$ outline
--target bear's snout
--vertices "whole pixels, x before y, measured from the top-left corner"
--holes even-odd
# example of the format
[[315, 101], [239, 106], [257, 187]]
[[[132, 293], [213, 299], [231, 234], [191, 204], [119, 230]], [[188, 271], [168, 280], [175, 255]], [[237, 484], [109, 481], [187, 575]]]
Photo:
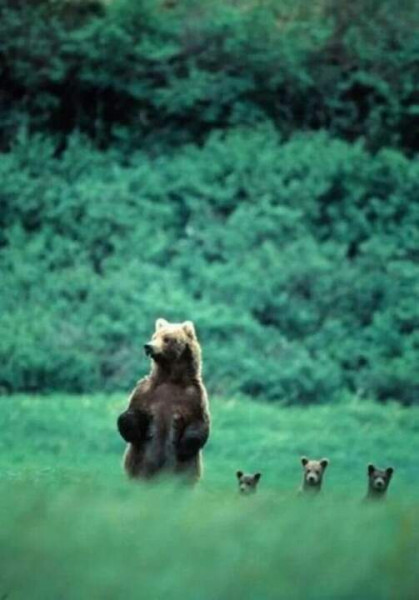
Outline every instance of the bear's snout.
[[313, 473], [309, 473], [307, 476], [307, 482], [311, 485], [316, 485], [318, 482], [318, 477]]
[[374, 483], [375, 487], [375, 488], [380, 490], [383, 489], [385, 484], [383, 479], [381, 478], [377, 478]]
[[153, 352], [153, 347], [152, 343], [148, 343], [144, 344], [144, 349], [146, 356], [152, 356]]

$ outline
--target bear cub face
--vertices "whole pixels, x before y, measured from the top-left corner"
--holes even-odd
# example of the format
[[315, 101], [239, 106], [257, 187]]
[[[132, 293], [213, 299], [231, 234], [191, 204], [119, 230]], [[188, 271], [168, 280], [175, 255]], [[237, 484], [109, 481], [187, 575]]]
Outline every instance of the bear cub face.
[[196, 336], [194, 326], [192, 322], [188, 321], [181, 323], [170, 323], [164, 319], [157, 319], [155, 327], [155, 331], [151, 339], [144, 346], [145, 353], [157, 363], [174, 362], [184, 357], [190, 348], [190, 343], [196, 341]]
[[256, 493], [258, 484], [261, 477], [261, 473], [249, 474], [245, 474], [241, 471], [237, 471], [236, 474], [238, 481], [239, 490], [240, 494], [245, 495], [250, 495]]
[[386, 493], [392, 477], [394, 470], [391, 466], [383, 470], [379, 469], [372, 464], [369, 464], [367, 469], [368, 477], [368, 496], [373, 497], [384, 497]]
[[326, 469], [329, 464], [329, 460], [326, 458], [319, 460], [311, 460], [306, 457], [301, 457], [301, 463], [303, 467], [303, 484], [302, 489], [306, 491], [320, 491], [322, 484], [323, 476]]

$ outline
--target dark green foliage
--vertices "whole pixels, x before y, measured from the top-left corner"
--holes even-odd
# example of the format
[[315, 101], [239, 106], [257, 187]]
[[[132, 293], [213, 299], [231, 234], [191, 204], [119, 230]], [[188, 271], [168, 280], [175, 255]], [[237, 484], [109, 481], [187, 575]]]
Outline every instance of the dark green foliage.
[[297, 135], [283, 143], [273, 128], [263, 126], [212, 134], [201, 148], [191, 145], [156, 157], [139, 151], [128, 159], [116, 151], [99, 152], [79, 136], [70, 137], [67, 149], [56, 159], [54, 145], [42, 138], [21, 136], [10, 153], [0, 156], [1, 202], [0, 382], [4, 390], [49, 390], [127, 389], [149, 368], [141, 350], [157, 317], [195, 320], [204, 348], [205, 376], [211, 390], [226, 395], [240, 391], [251, 396], [290, 403], [332, 402], [346, 391], [383, 400], [395, 399], [407, 404], [418, 402], [419, 383], [416, 366], [419, 358], [419, 263], [419, 164], [395, 151], [384, 150], [373, 157], [360, 144], [351, 145], [323, 134]]
[[131, 149], [146, 141], [160, 147], [188, 141], [202, 141], [210, 130], [268, 120], [287, 136], [297, 129], [325, 129], [352, 141], [362, 136], [373, 150], [385, 145], [399, 146], [409, 152], [417, 150], [416, 132], [419, 125], [419, 99], [417, 90], [419, 51], [419, 4], [413, 0], [324, 0], [308, 1], [200, 0], [38, 0], [34, 1], [0, 0], [1, 144], [4, 149], [9, 147], [17, 127], [25, 123], [31, 132], [48, 129], [65, 145], [66, 135], [75, 129], [83, 131], [102, 147], [116, 141]]

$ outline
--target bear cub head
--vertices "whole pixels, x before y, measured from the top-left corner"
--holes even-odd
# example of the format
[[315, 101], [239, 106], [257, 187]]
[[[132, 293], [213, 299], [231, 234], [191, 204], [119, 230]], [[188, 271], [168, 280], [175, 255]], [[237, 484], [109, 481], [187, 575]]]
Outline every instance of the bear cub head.
[[301, 463], [303, 467], [303, 484], [302, 489], [305, 491], [320, 491], [322, 484], [323, 476], [326, 469], [329, 464], [329, 460], [326, 458], [319, 460], [311, 460], [304, 456], [301, 459]]
[[245, 495], [250, 495], [256, 493], [258, 484], [261, 477], [261, 473], [250, 474], [246, 474], [241, 471], [237, 471], [236, 474], [238, 482], [239, 490], [240, 494]]
[[189, 320], [182, 323], [171, 323], [161, 318], [156, 321], [154, 334], [152, 336], [151, 340], [144, 344], [145, 354], [158, 364], [172, 364], [179, 361], [187, 361], [194, 360], [199, 362], [199, 347], [193, 323]]
[[383, 498], [386, 493], [392, 477], [394, 470], [391, 466], [383, 470], [379, 469], [370, 463], [367, 468], [368, 478], [368, 497]]

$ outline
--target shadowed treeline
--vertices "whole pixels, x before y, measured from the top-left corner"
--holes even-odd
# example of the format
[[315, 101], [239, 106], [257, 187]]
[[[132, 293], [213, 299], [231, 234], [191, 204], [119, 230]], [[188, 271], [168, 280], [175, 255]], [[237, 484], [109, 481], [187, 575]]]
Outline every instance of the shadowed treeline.
[[416, 130], [418, 125], [417, 71], [419, 10], [415, 0], [344, 0], [338, 3], [331, 0], [299, 1], [279, 0], [116, 0], [105, 2], [90, 0], [0, 0], [0, 32], [2, 44], [1, 146], [8, 149], [18, 127], [25, 125], [32, 131], [49, 131], [65, 144], [65, 137], [75, 129], [90, 135], [101, 147], [114, 143], [130, 148], [143, 146], [145, 141], [159, 149], [178, 143], [203, 141], [210, 131], [269, 120], [286, 136], [298, 130], [317, 130], [325, 127], [330, 133], [352, 141], [362, 137], [373, 150], [389, 144], [413, 153], [417, 148]]

